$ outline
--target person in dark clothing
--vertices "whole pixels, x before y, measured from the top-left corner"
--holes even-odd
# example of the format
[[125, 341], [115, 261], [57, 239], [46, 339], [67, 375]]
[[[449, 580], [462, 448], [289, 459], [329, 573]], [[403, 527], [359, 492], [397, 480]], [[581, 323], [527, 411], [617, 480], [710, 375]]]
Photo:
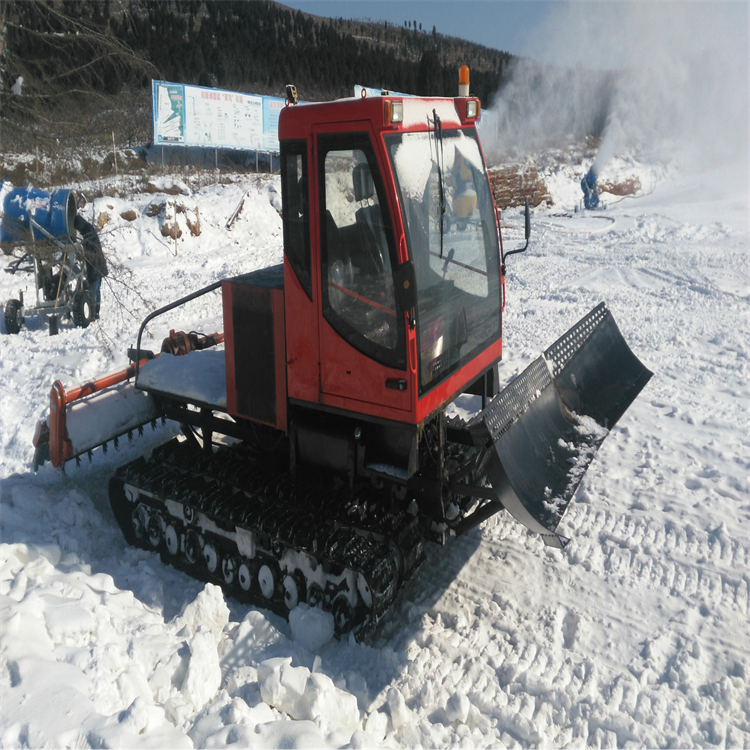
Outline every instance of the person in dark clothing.
[[101, 294], [101, 279], [108, 275], [108, 268], [97, 233], [93, 225], [86, 221], [80, 214], [76, 214], [74, 221], [74, 227], [81, 236], [84, 250], [84, 257], [86, 265], [86, 276], [94, 298], [94, 317], [99, 319], [99, 313]]

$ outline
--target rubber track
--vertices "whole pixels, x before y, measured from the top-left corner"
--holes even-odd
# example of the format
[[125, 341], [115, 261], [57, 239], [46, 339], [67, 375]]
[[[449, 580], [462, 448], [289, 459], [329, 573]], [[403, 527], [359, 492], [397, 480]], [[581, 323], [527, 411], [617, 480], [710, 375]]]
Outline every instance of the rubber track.
[[[241, 446], [220, 448], [210, 457], [188, 442], [173, 440], [156, 450], [149, 459], [141, 458], [119, 468], [110, 482], [110, 503], [127, 541], [136, 546], [159, 551], [164, 561], [200, 579], [218, 584], [232, 597], [287, 617], [289, 609], [284, 598], [283, 577], [293, 571], [289, 559], [306, 561], [295, 573], [302, 601], [308, 599], [334, 614], [337, 636], [352, 630], [359, 641], [372, 630], [414, 575], [424, 558], [423, 542], [414, 518], [402, 512], [386, 512], [383, 500], [374, 490], [354, 494], [346, 487], [334, 489], [331, 482], [294, 482], [288, 471], [278, 469], [276, 458], [262, 458]], [[255, 579], [248, 591], [239, 586], [237, 571], [244, 561], [254, 578], [262, 564], [274, 571], [275, 584], [272, 597], [263, 596]], [[132, 516], [139, 503], [162, 516], [161, 533], [150, 541], [147, 527], [136, 532]], [[213, 573], [208, 569], [202, 553], [188, 560], [188, 533], [217, 550], [219, 562]], [[234, 537], [238, 531], [254, 541], [253, 556], [242, 555]], [[171, 555], [163, 531], [169, 523], [178, 532], [179, 550]], [[235, 575], [229, 584], [223, 577], [221, 561], [229, 556], [235, 562]], [[366, 606], [356, 583], [362, 575], [372, 605]]]

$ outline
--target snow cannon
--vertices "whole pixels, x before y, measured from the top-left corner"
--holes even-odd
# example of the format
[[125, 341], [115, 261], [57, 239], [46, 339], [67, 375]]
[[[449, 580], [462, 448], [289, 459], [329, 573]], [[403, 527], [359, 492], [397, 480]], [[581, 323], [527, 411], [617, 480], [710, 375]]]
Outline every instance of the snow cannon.
[[597, 185], [597, 174], [593, 165], [585, 176], [581, 181], [581, 187], [584, 194], [584, 205], [586, 209], [593, 209], [597, 207], [599, 203], [599, 191]]
[[4, 248], [23, 243], [30, 240], [41, 239], [75, 237], [74, 221], [77, 211], [77, 203], [75, 193], [69, 189], [57, 189], [50, 192], [39, 189], [30, 185], [26, 188], [14, 187], [7, 181], [1, 181], [0, 186], [0, 244]]
[[9, 334], [18, 334], [28, 317], [46, 316], [51, 336], [58, 334], [58, 317], [72, 320], [76, 326], [85, 328], [99, 316], [99, 296], [95, 283], [106, 273], [106, 262], [94, 227], [77, 214], [78, 208], [86, 202], [69, 189], [41, 190], [30, 185], [26, 188], [15, 187], [6, 179], [0, 182], [0, 247], [5, 255], [12, 256], [3, 270], [10, 274], [34, 274], [32, 293], [24, 298], [25, 287], [18, 288], [18, 296], [8, 299], [4, 306], [5, 331]]

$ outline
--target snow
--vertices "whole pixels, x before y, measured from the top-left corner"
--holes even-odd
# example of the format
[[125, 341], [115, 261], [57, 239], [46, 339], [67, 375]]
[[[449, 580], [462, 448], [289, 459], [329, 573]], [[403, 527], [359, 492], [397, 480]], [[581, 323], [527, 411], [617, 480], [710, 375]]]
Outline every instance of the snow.
[[278, 657], [263, 661], [258, 668], [258, 679], [262, 698], [265, 703], [278, 709], [294, 719], [316, 721], [323, 726], [331, 725], [354, 732], [360, 727], [360, 716], [356, 696], [336, 687], [331, 678], [324, 674], [312, 672], [305, 666], [296, 667], [292, 666], [293, 657]]
[[127, 381], [101, 391], [91, 394], [69, 404], [66, 408], [66, 428], [75, 454], [79, 455], [100, 445], [104, 442], [136, 428], [157, 418], [159, 413], [151, 397], [145, 393], [134, 389], [132, 382]]
[[316, 608], [311, 608], [306, 603], [301, 603], [289, 613], [289, 621], [292, 637], [296, 643], [314, 653], [334, 637], [334, 624], [332, 614]]
[[459, 127], [461, 122], [456, 103], [451, 99], [444, 99], [426, 100], [429, 106], [425, 108], [425, 100], [406, 97], [402, 100], [404, 113], [403, 120], [403, 127], [410, 128], [427, 125], [426, 118], [432, 119], [432, 110], [434, 110], [442, 122], [444, 127]]
[[[239, 179], [231, 185], [191, 186], [188, 197], [126, 191], [93, 201], [94, 218], [110, 214], [101, 232], [105, 253], [118, 264], [103, 287], [102, 318], [84, 331], [64, 322], [57, 338], [33, 319], [16, 337], [3, 334], [0, 364], [0, 614], [2, 625], [0, 648], [0, 743], [4, 747], [498, 747], [749, 746], [750, 698], [748, 607], [750, 580], [750, 349], [748, 333], [750, 288], [747, 186], [712, 175], [708, 180], [626, 155], [603, 168], [640, 177], [641, 194], [624, 200], [604, 195], [605, 210], [592, 215], [574, 212], [587, 164], [550, 163], [543, 172], [554, 202], [533, 211], [530, 250], [509, 259], [501, 382], [510, 381], [599, 300], [606, 300], [629, 346], [656, 375], [604, 442], [558, 530], [573, 541], [563, 550], [550, 549], [505, 513], [440, 548], [432, 544], [414, 581], [367, 643], [332, 638], [331, 616], [301, 605], [288, 622], [266, 611], [250, 609], [161, 562], [159, 556], [126, 546], [109, 509], [106, 483], [116, 467], [153, 448], [171, 434], [162, 427], [61, 475], [48, 465], [32, 474], [32, 437], [56, 377], [69, 387], [123, 367], [141, 321], [150, 310], [212, 282], [281, 261], [282, 248], [278, 177]], [[211, 293], [149, 324], [142, 346], [157, 350], [170, 328], [211, 332], [223, 329], [220, 296]], [[161, 236], [159, 215], [148, 216], [149, 204], [183, 199], [200, 212], [201, 235]], [[506, 250], [523, 242], [522, 212], [513, 208], [502, 215]], [[20, 278], [0, 274], [0, 295], [15, 297]], [[466, 395], [455, 404], [457, 413], [470, 414], [478, 401]], [[229, 231], [225, 223], [247, 191], [244, 207]], [[131, 222], [119, 216], [132, 207], [138, 216]]]
[[225, 354], [223, 347], [190, 352], [186, 355], [176, 356], [165, 353], [146, 363], [140, 369], [137, 380], [137, 388], [147, 390], [154, 390], [160, 393], [180, 396], [192, 403], [208, 404], [222, 410], [227, 410]]

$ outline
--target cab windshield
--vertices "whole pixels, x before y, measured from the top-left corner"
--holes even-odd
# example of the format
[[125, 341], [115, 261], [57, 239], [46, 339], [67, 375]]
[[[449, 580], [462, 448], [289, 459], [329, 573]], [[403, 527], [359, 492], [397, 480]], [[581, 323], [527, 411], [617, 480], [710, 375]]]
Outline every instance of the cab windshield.
[[385, 140], [398, 189], [409, 250], [415, 269], [417, 288], [417, 336], [419, 351], [419, 376], [420, 394], [432, 388], [499, 338], [501, 333], [501, 309], [498, 240], [493, 205], [484, 163], [474, 130], [442, 130], [438, 128], [427, 132], [386, 135]]

